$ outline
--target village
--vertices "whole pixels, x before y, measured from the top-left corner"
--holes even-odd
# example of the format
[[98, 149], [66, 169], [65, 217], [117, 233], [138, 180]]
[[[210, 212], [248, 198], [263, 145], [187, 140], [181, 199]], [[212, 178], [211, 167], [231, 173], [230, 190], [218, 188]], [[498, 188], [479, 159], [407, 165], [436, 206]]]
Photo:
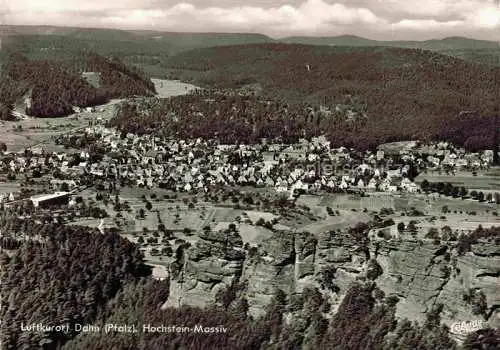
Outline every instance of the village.
[[[41, 147], [29, 148], [21, 152], [12, 153], [5, 150], [1, 153], [1, 175], [6, 183], [13, 182], [22, 175], [26, 180], [26, 184], [37, 184], [31, 191], [25, 186], [22, 191], [11, 191], [0, 194], [0, 201], [8, 203], [35, 195], [51, 198], [62, 196], [100, 180], [116, 187], [160, 188], [182, 193], [207, 193], [212, 189], [227, 186], [240, 186], [265, 189], [286, 195], [291, 200], [302, 194], [341, 193], [419, 193], [423, 191], [417, 180], [427, 176], [452, 180], [457, 173], [474, 178], [490, 169], [493, 161], [493, 150], [476, 153], [468, 153], [447, 143], [421, 144], [417, 142], [399, 142], [381, 145], [376, 152], [361, 152], [345, 148], [331, 148], [329, 143], [323, 136], [301, 141], [298, 145], [268, 144], [265, 139], [258, 145], [222, 145], [215, 140], [167, 140], [148, 135], [142, 136], [121, 133], [97, 120], [84, 129], [55, 137], [55, 143], [64, 146], [69, 151], [48, 153]], [[493, 192], [495, 185], [492, 176], [490, 186], [477, 189], [485, 192], [480, 199], [498, 203], [498, 194]], [[461, 198], [466, 195], [462, 188]]]
[[[21, 152], [2, 151], [0, 175], [3, 179], [1, 199], [2, 206], [12, 206], [28, 201], [36, 210], [61, 214], [60, 219], [72, 221], [104, 230], [119, 227], [126, 233], [154, 233], [159, 225], [178, 232], [184, 239], [210, 225], [224, 229], [237, 218], [239, 222], [250, 214], [253, 223], [259, 222], [272, 228], [287, 210], [290, 217], [280, 222], [277, 228], [288, 229], [304, 227], [318, 232], [356, 224], [364, 214], [398, 210], [408, 214], [430, 212], [431, 216], [455, 209], [455, 228], [467, 233], [478, 226], [473, 222], [465, 223], [457, 218], [481, 209], [488, 217], [476, 219], [491, 222], [497, 214], [496, 207], [500, 202], [500, 193], [496, 192], [495, 174], [488, 176], [493, 170], [493, 152], [468, 153], [447, 143], [396, 142], [382, 145], [374, 152], [362, 152], [345, 148], [332, 148], [323, 136], [291, 145], [263, 142], [255, 145], [224, 145], [215, 140], [172, 140], [146, 135], [124, 134], [106, 126], [100, 119], [95, 119], [86, 128], [54, 137], [53, 142], [63, 148], [66, 152], [46, 152], [42, 146], [28, 148]], [[240, 209], [242, 204], [249, 210], [217, 215], [217, 207]], [[344, 222], [339, 226], [336, 218], [328, 225], [328, 216], [344, 216]], [[470, 184], [452, 184], [455, 177], [470, 179]], [[145, 246], [156, 240], [146, 234]], [[151, 204], [167, 199], [164, 204]], [[326, 224], [314, 223], [326, 219]]]
[[[458, 172], [468, 172], [475, 175], [479, 172], [490, 168], [493, 161], [493, 152], [468, 153], [445, 143], [429, 145], [418, 145], [414, 142], [382, 145], [377, 152], [359, 152], [343, 148], [332, 149], [324, 137], [314, 138], [310, 141], [303, 140], [297, 145], [268, 144], [264, 141], [257, 145], [223, 145], [214, 140], [164, 140], [150, 136], [123, 135], [113, 129], [98, 125], [89, 127], [80, 133], [60, 136], [55, 142], [68, 147], [81, 149], [66, 153], [46, 153], [41, 147], [17, 153], [2, 152], [3, 174], [8, 177], [17, 174], [48, 173], [56, 170], [64, 177], [73, 179], [66, 182], [70, 188], [78, 186], [75, 180], [84, 173], [129, 185], [150, 188], [159, 187], [188, 192], [202, 190], [206, 192], [211, 185], [235, 185], [273, 188], [279, 192], [287, 192], [344, 191], [419, 192], [419, 187], [413, 180], [420, 172], [452, 175]], [[90, 159], [89, 148], [96, 150], [98, 159]]]

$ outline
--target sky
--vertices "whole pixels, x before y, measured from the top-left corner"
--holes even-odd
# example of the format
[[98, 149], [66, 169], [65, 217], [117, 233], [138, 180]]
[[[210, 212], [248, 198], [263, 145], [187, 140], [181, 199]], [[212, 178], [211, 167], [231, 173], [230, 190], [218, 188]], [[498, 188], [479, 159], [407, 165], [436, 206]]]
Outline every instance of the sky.
[[348, 34], [381, 40], [422, 40], [452, 36], [461, 36], [489, 40], [500, 41], [500, 0], [294, 0], [189, 0], [185, 2], [169, 0], [0, 0], [0, 24], [48, 25], [129, 29], [141, 29], [183, 32], [245, 32], [265, 34], [274, 38], [299, 35], [320, 36], [331, 36]]

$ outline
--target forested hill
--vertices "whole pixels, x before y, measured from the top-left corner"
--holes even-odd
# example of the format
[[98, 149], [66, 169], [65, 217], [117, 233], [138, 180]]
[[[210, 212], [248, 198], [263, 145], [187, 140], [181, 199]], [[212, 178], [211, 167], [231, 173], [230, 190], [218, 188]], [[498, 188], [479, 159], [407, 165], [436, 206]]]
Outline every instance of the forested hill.
[[[86, 227], [68, 226], [50, 223], [54, 220], [50, 217], [44, 222], [10, 216], [3, 211], [0, 226], [3, 234], [2, 245], [19, 246], [16, 252], [10, 257], [2, 253], [1, 266], [1, 296], [2, 307], [0, 311], [1, 322], [0, 335], [2, 342], [2, 349], [55, 349], [77, 334], [74, 330], [67, 332], [29, 332], [21, 330], [21, 324], [27, 325], [41, 322], [48, 326], [55, 326], [69, 323], [73, 329], [75, 323], [85, 324], [92, 323], [106, 303], [118, 293], [126, 283], [135, 281], [142, 276], [148, 276], [150, 271], [143, 263], [143, 258], [137, 246], [122, 238], [117, 234], [102, 234]], [[7, 241], [7, 235], [25, 239]]]
[[[72, 113], [72, 106], [86, 107], [104, 103], [111, 98], [122, 98], [137, 95], [152, 95], [155, 90], [153, 83], [145, 75], [134, 68], [129, 68], [116, 58], [108, 59], [93, 53], [82, 53], [76, 56], [59, 60], [31, 60], [20, 54], [14, 53], [3, 59], [0, 81], [0, 112], [3, 119], [10, 119], [9, 109], [24, 97], [31, 97], [31, 107], [26, 109], [26, 114], [38, 117], [52, 117], [62, 116]], [[81, 75], [85, 71], [92, 71], [100, 74], [100, 84], [96, 87], [89, 84]]]
[[170, 69], [172, 76], [191, 81], [204, 87], [233, 88], [252, 83], [261, 86], [265, 97], [281, 99], [289, 103], [302, 102], [333, 107], [346, 104], [365, 113], [367, 120], [364, 127], [351, 134], [337, 135], [347, 144], [373, 144], [406, 139], [449, 139], [460, 144], [469, 143], [472, 147], [492, 148], [495, 106], [499, 102], [500, 69], [472, 63], [426, 50], [376, 47], [338, 47], [284, 44], [259, 44], [194, 50], [177, 55], [168, 60], [165, 67]]
[[101, 76], [101, 88], [109, 98], [124, 98], [136, 95], [150, 95], [155, 93], [155, 86], [149, 77], [137, 68], [124, 64], [121, 60], [114, 56], [107, 58], [92, 52], [86, 52], [80, 57], [72, 59], [65, 59], [62, 63], [66, 69], [73, 73], [81, 74], [82, 71], [93, 72], [99, 72]]

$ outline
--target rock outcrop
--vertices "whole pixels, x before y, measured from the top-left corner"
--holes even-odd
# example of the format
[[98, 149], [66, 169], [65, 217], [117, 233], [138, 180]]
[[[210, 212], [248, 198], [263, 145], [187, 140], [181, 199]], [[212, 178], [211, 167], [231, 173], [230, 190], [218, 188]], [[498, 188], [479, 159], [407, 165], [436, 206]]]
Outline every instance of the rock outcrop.
[[165, 306], [177, 306], [185, 304], [200, 306], [204, 306], [209, 303], [213, 302], [218, 291], [230, 285], [234, 279], [241, 275], [244, 260], [246, 255], [243, 249], [243, 243], [238, 233], [229, 230], [224, 232], [216, 232], [208, 231], [200, 234], [200, 240], [192, 247], [183, 252], [181, 257], [178, 258], [179, 270], [175, 278], [171, 278], [170, 296]]
[[[454, 247], [456, 242], [437, 243], [432, 240], [419, 240], [408, 237], [385, 239], [360, 240], [357, 236], [345, 231], [332, 231], [316, 236], [307, 232], [278, 231], [255, 246], [244, 245], [237, 231], [226, 230], [222, 232], [202, 232], [199, 242], [184, 252], [179, 273], [171, 281], [171, 296], [166, 305], [188, 304], [202, 306], [215, 301], [218, 291], [228, 287], [236, 280], [244, 284], [242, 294], [248, 301], [251, 315], [257, 316], [264, 313], [268, 304], [279, 289], [290, 295], [301, 292], [306, 286], [317, 287], [329, 300], [334, 311], [352, 282], [358, 279], [374, 279], [380, 289], [388, 295], [398, 296], [397, 317], [421, 321], [425, 320], [425, 314], [439, 304], [444, 304], [442, 320], [449, 325], [456, 322], [483, 319], [491, 326], [499, 326], [500, 319], [497, 315], [500, 302], [500, 248], [490, 243], [473, 244], [469, 253], [459, 255]], [[474, 314], [471, 302], [464, 297], [471, 291], [481, 291], [485, 296], [487, 305], [483, 315]]]

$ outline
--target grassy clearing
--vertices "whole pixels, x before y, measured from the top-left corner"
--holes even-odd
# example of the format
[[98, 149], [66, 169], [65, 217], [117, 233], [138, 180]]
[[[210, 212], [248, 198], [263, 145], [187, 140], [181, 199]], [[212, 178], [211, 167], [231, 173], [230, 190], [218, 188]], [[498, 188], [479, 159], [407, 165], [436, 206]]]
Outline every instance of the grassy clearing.
[[471, 173], [459, 172], [456, 176], [433, 174], [422, 174], [416, 178], [416, 182], [421, 183], [425, 179], [430, 182], [441, 182], [445, 183], [448, 182], [456, 186], [463, 186], [469, 190], [469, 191], [474, 190], [492, 191], [500, 189], [500, 170], [495, 168], [487, 172], [481, 173], [474, 177]]
[[80, 113], [79, 116], [73, 114], [65, 117], [51, 118], [30, 118], [14, 122], [0, 121], [0, 140], [6, 144], [9, 151], [17, 152], [33, 146], [42, 145], [49, 151], [63, 151], [64, 149], [55, 145], [52, 140], [53, 136], [72, 132], [88, 126], [90, 120], [94, 120], [98, 118], [105, 120], [109, 119], [113, 116], [117, 100], [114, 100], [105, 105], [96, 107], [96, 112], [92, 113]]

